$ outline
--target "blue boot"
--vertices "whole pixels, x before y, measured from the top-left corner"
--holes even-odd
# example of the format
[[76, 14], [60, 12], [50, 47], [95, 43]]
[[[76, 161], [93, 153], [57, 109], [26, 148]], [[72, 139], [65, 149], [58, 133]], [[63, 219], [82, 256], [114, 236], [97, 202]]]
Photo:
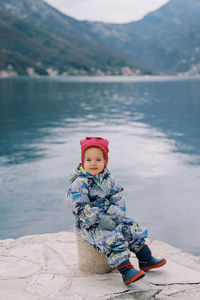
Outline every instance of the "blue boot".
[[139, 266], [142, 271], [147, 271], [154, 268], [158, 268], [166, 264], [166, 259], [162, 258], [163, 259], [156, 259], [156, 258], [152, 256], [150, 248], [146, 245], [144, 245], [144, 246], [141, 250], [136, 253], [136, 257], [138, 258], [139, 262]]
[[131, 264], [129, 259], [127, 259], [127, 260], [120, 264], [117, 268], [122, 275], [123, 280], [125, 285], [127, 285], [135, 281], [140, 279], [145, 276], [145, 273], [141, 271], [139, 271], [133, 268], [132, 264]]

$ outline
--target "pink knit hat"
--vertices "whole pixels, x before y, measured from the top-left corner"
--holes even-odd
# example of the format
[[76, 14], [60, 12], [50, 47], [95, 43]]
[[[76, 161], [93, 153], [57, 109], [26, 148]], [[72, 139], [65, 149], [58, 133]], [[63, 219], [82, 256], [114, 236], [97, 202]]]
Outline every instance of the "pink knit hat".
[[87, 149], [91, 147], [96, 147], [102, 150], [104, 155], [105, 163], [104, 169], [106, 168], [108, 161], [108, 154], [109, 150], [108, 147], [109, 141], [106, 139], [99, 137], [87, 137], [80, 140], [81, 148], [81, 155], [82, 165], [84, 169], [84, 154]]

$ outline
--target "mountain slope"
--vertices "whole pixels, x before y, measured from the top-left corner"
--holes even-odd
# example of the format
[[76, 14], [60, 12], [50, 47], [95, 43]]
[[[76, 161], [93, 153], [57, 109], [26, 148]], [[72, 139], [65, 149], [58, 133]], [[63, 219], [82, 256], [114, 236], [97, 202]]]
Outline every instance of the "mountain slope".
[[76, 20], [62, 14], [41, 0], [7, 0], [1, 0], [0, 5], [0, 69], [4, 69], [11, 65], [19, 74], [26, 74], [28, 68], [33, 68], [38, 74], [47, 74], [47, 69], [51, 68], [57, 69], [59, 73], [66, 72], [70, 74], [95, 74], [99, 70], [107, 74], [111, 73], [116, 74], [121, 73], [122, 68], [127, 66], [133, 70], [139, 68], [135, 64], [115, 53], [114, 49], [109, 49], [98, 43], [92, 36], [88, 35], [88, 24]]
[[130, 75], [132, 72], [142, 74], [146, 73], [171, 74], [183, 73], [192, 74], [200, 74], [200, 0], [171, 0], [159, 9], [149, 14], [139, 21], [126, 24], [108, 24], [100, 22], [94, 22], [78, 21], [61, 13], [42, 0], [0, 0], [0, 69], [6, 69], [11, 66], [20, 74], [26, 74], [28, 68], [33, 68], [38, 74], [47, 74], [49, 69], [56, 69], [59, 73], [78, 74], [120, 74], [125, 72]]
[[139, 21], [121, 25], [117, 25], [97, 23], [91, 25], [90, 30], [97, 35], [99, 39], [112, 49], [114, 48], [122, 56], [132, 61], [135, 61], [140, 65], [144, 66], [154, 72], [175, 74], [173, 73], [185, 72], [199, 65], [199, 73], [200, 71], [200, 17], [200, 0], [172, 0], [154, 12], [149, 14]]

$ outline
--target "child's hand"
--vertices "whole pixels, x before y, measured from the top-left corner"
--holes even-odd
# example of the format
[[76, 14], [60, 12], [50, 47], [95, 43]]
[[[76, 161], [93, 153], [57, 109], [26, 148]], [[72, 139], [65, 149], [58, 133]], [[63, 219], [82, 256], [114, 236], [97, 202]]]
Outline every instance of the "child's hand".
[[112, 219], [111, 217], [106, 215], [102, 215], [100, 219], [99, 225], [99, 229], [102, 229], [111, 231], [115, 229], [116, 225], [116, 224]]

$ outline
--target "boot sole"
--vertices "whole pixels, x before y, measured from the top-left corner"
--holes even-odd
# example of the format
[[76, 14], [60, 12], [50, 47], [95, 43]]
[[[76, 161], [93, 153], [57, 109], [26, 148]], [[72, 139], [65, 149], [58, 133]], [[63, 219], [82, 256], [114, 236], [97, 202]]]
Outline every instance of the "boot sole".
[[123, 282], [125, 283], [123, 284], [127, 285], [140, 279], [145, 276], [145, 273], [143, 272], [141, 272], [132, 278]]
[[143, 271], [147, 271], [151, 269], [158, 268], [166, 264], [167, 260], [166, 262], [166, 259], [164, 260], [160, 263], [156, 265], [155, 265], [144, 267], [139, 268]]

